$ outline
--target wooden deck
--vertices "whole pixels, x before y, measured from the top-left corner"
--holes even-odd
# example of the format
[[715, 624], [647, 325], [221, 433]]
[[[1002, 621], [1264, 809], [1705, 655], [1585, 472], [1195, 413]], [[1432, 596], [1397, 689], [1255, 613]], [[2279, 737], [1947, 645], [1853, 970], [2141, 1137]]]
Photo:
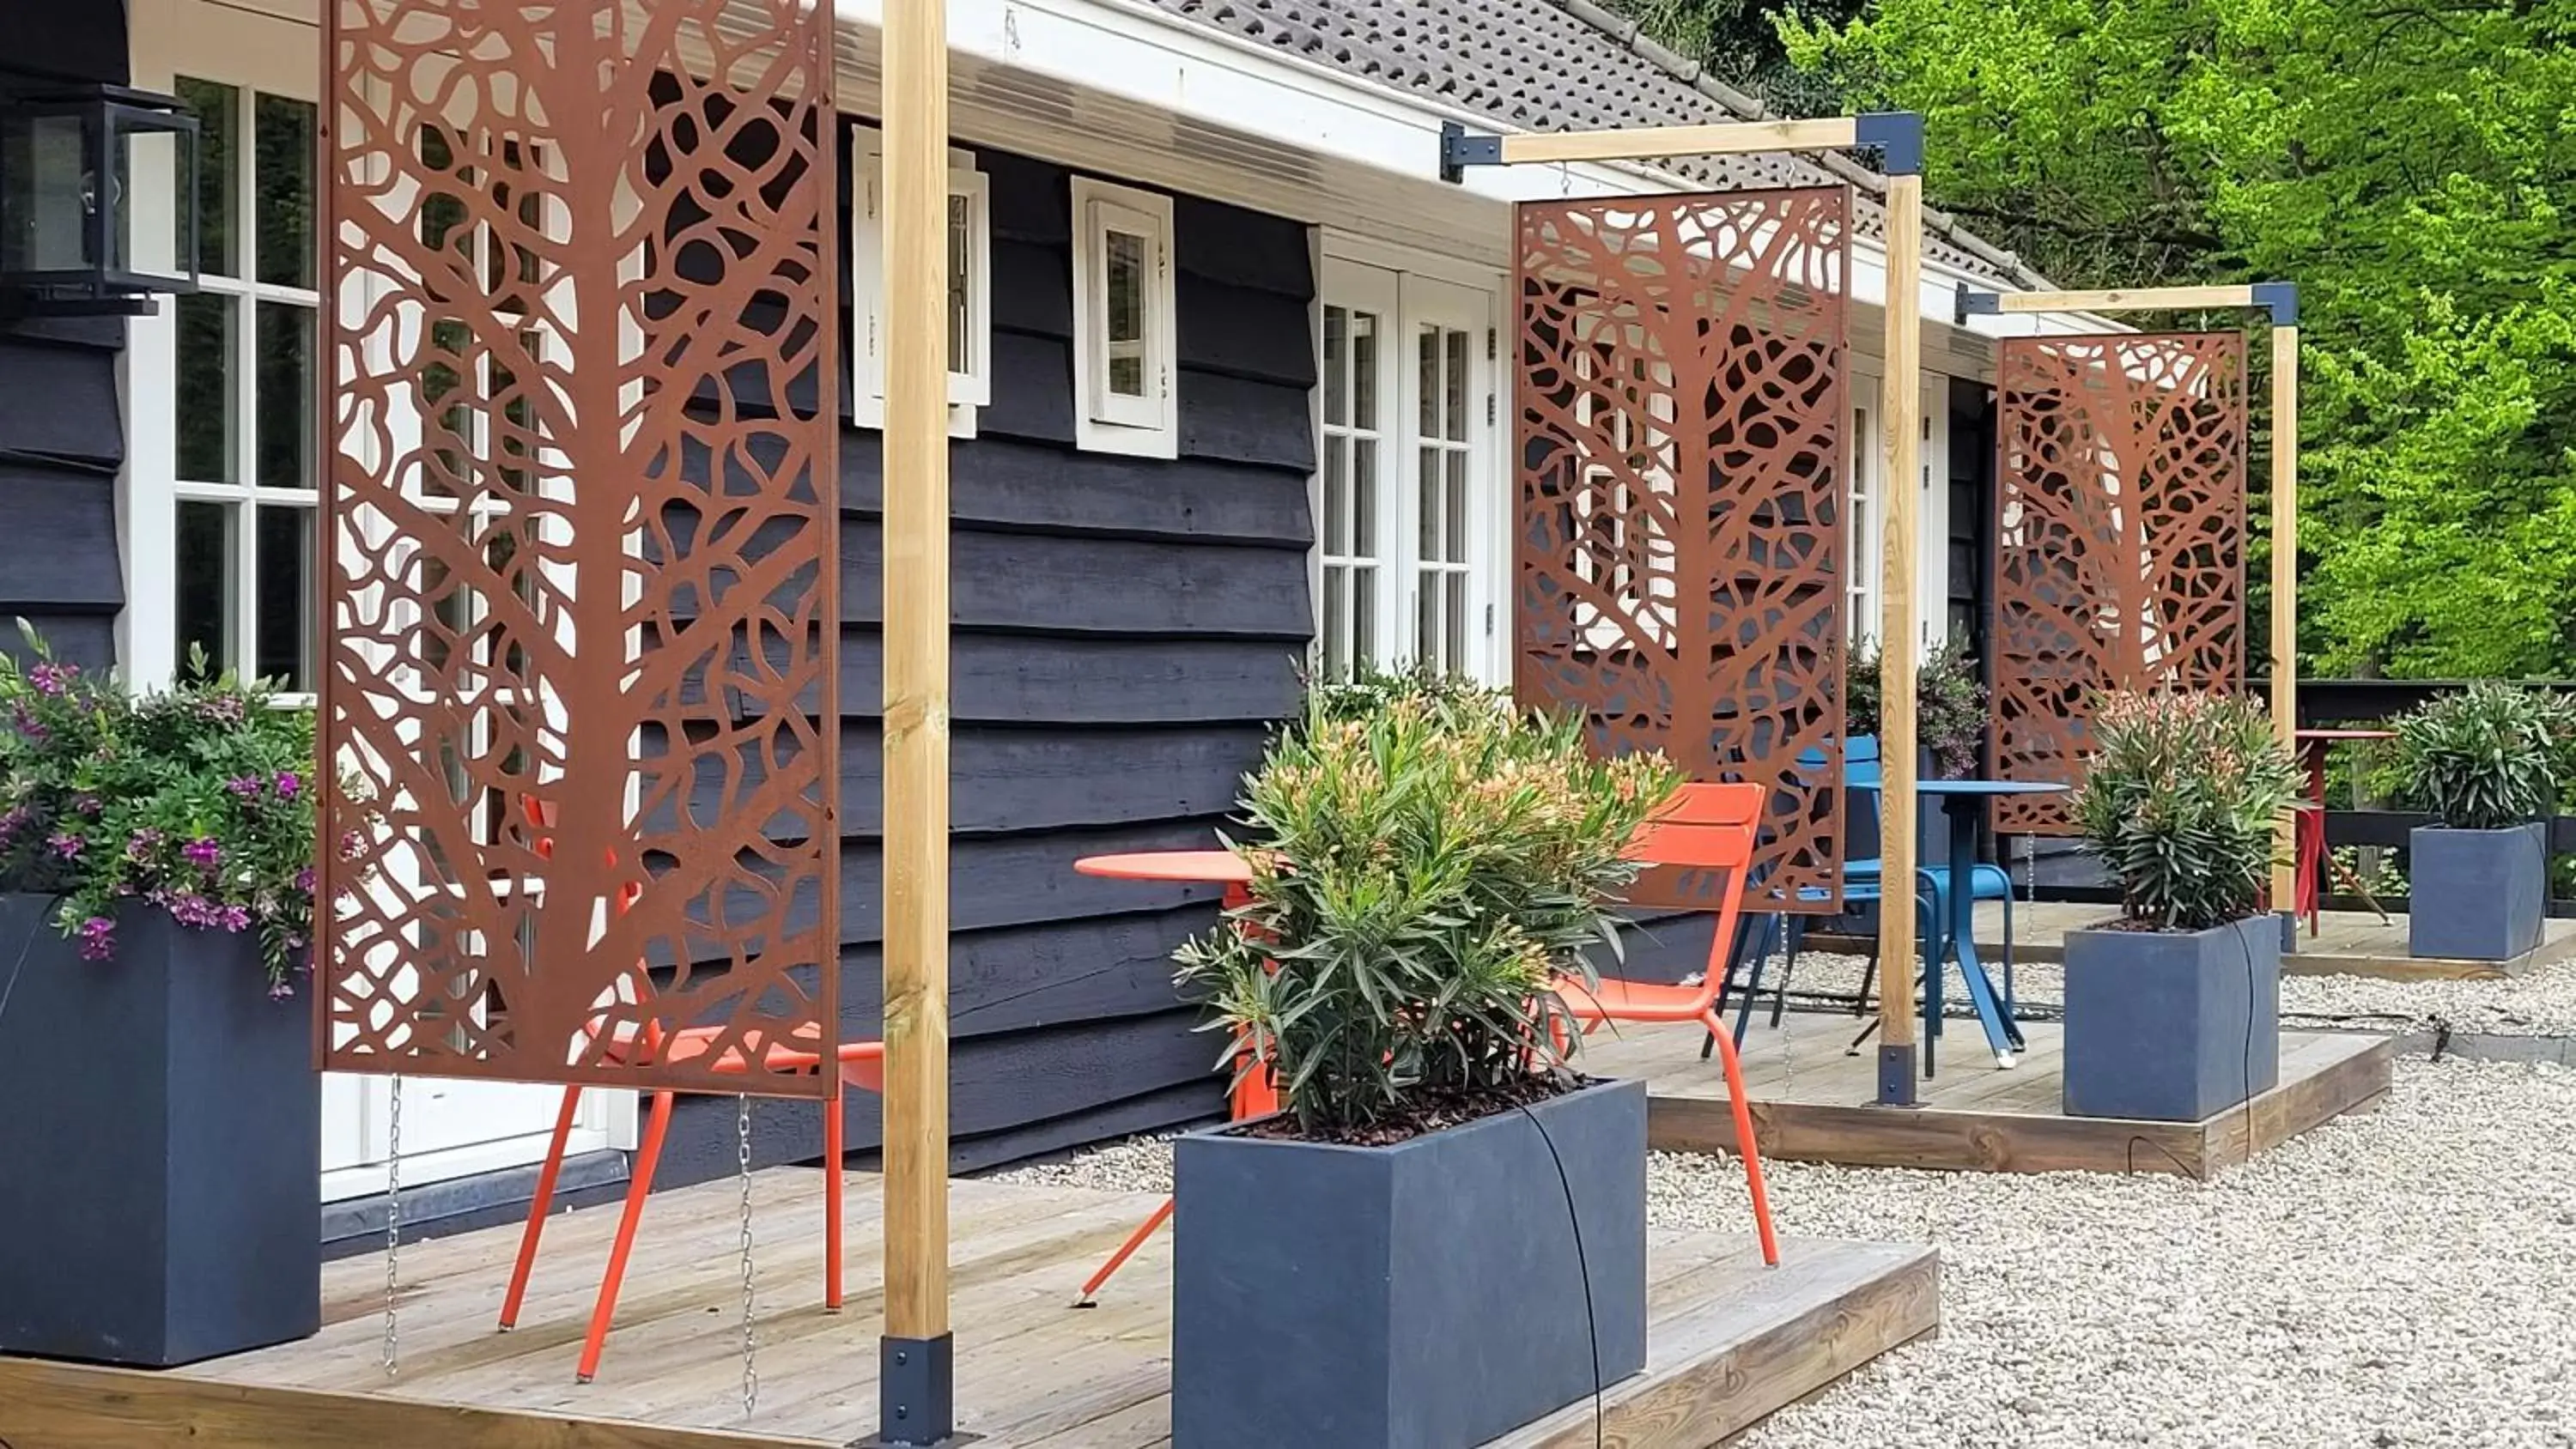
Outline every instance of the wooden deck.
[[[1951, 1020], [1942, 1038], [1937, 1077], [1919, 1084], [1919, 1106], [1910, 1109], [1875, 1106], [1875, 1048], [1847, 1056], [1845, 1048], [1862, 1023], [1845, 1013], [1791, 1013], [1778, 1031], [1756, 1020], [1742, 1053], [1757, 1142], [1767, 1157], [1841, 1164], [2007, 1172], [2073, 1170], [2119, 1173], [2153, 1171], [2205, 1177], [2347, 1112], [2375, 1105], [2392, 1083], [2393, 1038], [2352, 1033], [2284, 1032], [2279, 1085], [2248, 1104], [2196, 1124], [2065, 1117], [2059, 1110], [2062, 1028], [2054, 1023], [2023, 1023], [2029, 1050], [2012, 1069], [1996, 1069], [1974, 1020]], [[1603, 1075], [1646, 1079], [1650, 1090], [1649, 1141], [1656, 1149], [1708, 1153], [1737, 1150], [1731, 1110], [1718, 1064], [1699, 1058], [1704, 1033], [1696, 1026], [1632, 1029], [1617, 1040], [1598, 1034], [1584, 1052], [1586, 1069]]]
[[[780, 1168], [755, 1178], [759, 1407], [742, 1412], [738, 1184], [723, 1180], [654, 1199], [597, 1383], [577, 1386], [572, 1371], [615, 1211], [591, 1208], [553, 1221], [519, 1332], [501, 1335], [492, 1326], [518, 1237], [514, 1226], [413, 1246], [401, 1254], [399, 1376], [382, 1371], [384, 1266], [375, 1255], [325, 1269], [325, 1329], [316, 1339], [157, 1375], [0, 1358], [0, 1444], [26, 1449], [794, 1449], [847, 1445], [874, 1433], [881, 1305], [879, 1192], [872, 1176], [849, 1179], [848, 1308], [837, 1316], [821, 1311], [820, 1173]], [[1069, 1307], [1077, 1286], [1159, 1198], [962, 1180], [952, 1195], [959, 1425], [990, 1449], [1148, 1449], [1168, 1445], [1170, 1238], [1160, 1233], [1086, 1311]], [[1749, 1236], [1656, 1231], [1651, 1248], [1649, 1369], [1609, 1390], [1603, 1404], [1605, 1442], [1634, 1449], [1710, 1446], [1939, 1323], [1939, 1257], [1926, 1246], [1789, 1240], [1779, 1269], [1763, 1268]], [[1595, 1443], [1589, 1400], [1499, 1442], [1514, 1449], [1570, 1449]]]
[[[2368, 912], [2329, 911], [2322, 914], [2319, 934], [2311, 936], [2304, 919], [2299, 926], [2297, 951], [2282, 958], [2285, 975], [2344, 975], [2403, 981], [2502, 979], [2576, 958], [2576, 919], [2551, 918], [2544, 923], [2543, 943], [2530, 954], [2505, 962], [2411, 957], [2408, 953], [2408, 921], [2404, 913], [2392, 912], [2387, 922]], [[2091, 925], [2115, 913], [2113, 907], [2088, 903], [2041, 902], [2015, 904], [2016, 960], [2051, 962], [2061, 961], [2064, 932]], [[2001, 958], [2002, 908], [1995, 902], [1978, 904], [1976, 933], [1980, 954], [1990, 962]], [[1819, 933], [1811, 938], [1818, 949], [1863, 951], [1868, 943]]]

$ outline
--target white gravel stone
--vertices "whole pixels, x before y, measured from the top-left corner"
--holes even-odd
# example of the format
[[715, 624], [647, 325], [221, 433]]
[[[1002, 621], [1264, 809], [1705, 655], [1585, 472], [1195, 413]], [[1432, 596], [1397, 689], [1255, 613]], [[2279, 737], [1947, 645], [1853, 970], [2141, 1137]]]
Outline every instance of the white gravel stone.
[[[2505, 979], [2407, 982], [2348, 976], [2283, 976], [2280, 1002], [2285, 1024], [2296, 1026], [2346, 1026], [2401, 1032], [2446, 1023], [2454, 1032], [2536, 1036], [2576, 1036], [2576, 962], [2568, 960]], [[1857, 993], [1865, 965], [1862, 957], [1813, 953], [1802, 956], [1789, 984], [1794, 997], [1809, 994], [1849, 996]], [[2017, 1001], [2045, 1014], [2063, 1004], [2063, 968], [2051, 962], [2020, 962], [2013, 975]], [[1954, 965], [1945, 979], [1945, 1004], [1952, 1015], [1967, 1015], [1965, 987]], [[1766, 972], [1759, 1013], [1767, 1009], [1779, 962], [1776, 954]], [[2001, 987], [2001, 966], [1989, 959], [1988, 972]]]
[[[2079, 1449], [2134, 1443], [2164, 1449], [2572, 1448], [2576, 1440], [2576, 1157], [2562, 1145], [2576, 1113], [2576, 1073], [2553, 1067], [2402, 1060], [2386, 1106], [2315, 1130], [2207, 1184], [2163, 1176], [1947, 1174], [1779, 1163], [1770, 1170], [1774, 1207], [1784, 1233], [1937, 1243], [1944, 1254], [1944, 1329], [1936, 1338], [1900, 1348], [1812, 1399], [1785, 1409], [1741, 1440], [1744, 1448]], [[1735, 1160], [1659, 1154], [1650, 1163], [1651, 1213], [1658, 1223], [1739, 1229], [1750, 1219]], [[1168, 1141], [1145, 1139], [1008, 1175], [1026, 1180], [1122, 1190], [1168, 1187]]]

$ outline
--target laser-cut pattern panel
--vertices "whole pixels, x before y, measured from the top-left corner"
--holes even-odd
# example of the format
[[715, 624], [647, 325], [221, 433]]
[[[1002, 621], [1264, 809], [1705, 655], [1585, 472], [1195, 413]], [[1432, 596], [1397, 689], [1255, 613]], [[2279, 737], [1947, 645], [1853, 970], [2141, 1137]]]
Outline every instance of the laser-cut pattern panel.
[[[1522, 205], [1517, 210], [1516, 694], [1529, 705], [1582, 711], [1603, 750], [1662, 749], [1696, 781], [1759, 781], [1772, 791], [1751, 900], [1766, 909], [1839, 910], [1846, 571], [1845, 357], [1851, 231], [1847, 188], [1808, 188]], [[1713, 906], [1716, 879], [1655, 875], [1638, 884], [1640, 905]]]
[[[2107, 690], [2227, 690], [2241, 678], [2244, 643], [2244, 517], [2248, 443], [2246, 345], [2241, 332], [2009, 338], [2001, 343], [1994, 714], [1999, 775], [2007, 780], [2081, 782], [2092, 698]], [[2065, 796], [1997, 798], [1996, 829], [2043, 834], [2072, 833]]]
[[[338, 1070], [822, 1097], [837, 1019], [837, 473], [836, 360], [830, 9], [800, 0], [650, 0], [575, 6], [548, 0], [329, 0], [327, 181], [323, 740], [352, 787], [329, 794], [316, 996], [324, 1064]], [[822, 700], [819, 731], [799, 692]]]

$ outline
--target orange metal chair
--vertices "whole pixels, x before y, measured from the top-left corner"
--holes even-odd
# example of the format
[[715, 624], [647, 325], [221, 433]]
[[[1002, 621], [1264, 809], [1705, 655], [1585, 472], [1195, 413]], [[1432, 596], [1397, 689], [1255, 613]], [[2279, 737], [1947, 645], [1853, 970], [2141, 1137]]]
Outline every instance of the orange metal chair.
[[1720, 1052], [1740, 1154], [1745, 1165], [1757, 1230], [1766, 1264], [1777, 1266], [1779, 1256], [1745, 1087], [1732, 1035], [1716, 1012], [1716, 1001], [1726, 982], [1726, 953], [1735, 936], [1742, 893], [1755, 848], [1765, 800], [1765, 788], [1755, 783], [1685, 784], [1675, 804], [1642, 829], [1630, 846], [1629, 857], [1644, 864], [1724, 871], [1725, 878], [1710, 960], [1702, 981], [1694, 986], [1663, 985], [1605, 977], [1593, 988], [1576, 978], [1559, 977], [1553, 987], [1587, 1034], [1606, 1022], [1653, 1024], [1696, 1022], [1708, 1028]]
[[[675, 1092], [655, 1092], [647, 1125], [630, 1168], [630, 1184], [577, 1369], [579, 1383], [593, 1381], [675, 1107]], [[504, 1333], [516, 1327], [578, 1110], [582, 1087], [566, 1086], [533, 1197], [531, 1210], [498, 1323]], [[824, 1103], [825, 1237], [825, 1307], [838, 1312], [844, 1300], [842, 1259], [844, 1122], [842, 1091], [837, 1091]], [[626, 1026], [617, 1031], [605, 1054], [613, 1062], [681, 1062], [704, 1056], [722, 1040], [725, 1028], [690, 1028], [665, 1035], [657, 1029]], [[834, 1064], [842, 1086], [882, 1094], [883, 1042], [839, 1043]], [[763, 1071], [785, 1074], [820, 1071], [823, 1060], [810, 1041], [800, 1045], [795, 1037], [765, 1042], [751, 1035], [744, 1046], [760, 1055]], [[551, 805], [522, 796], [521, 807], [530, 824], [544, 829], [554, 823]], [[641, 885], [630, 882], [619, 892], [618, 909], [629, 909], [640, 896]], [[732, 1057], [716, 1066], [717, 1071], [743, 1071], [746, 1064]], [[551, 841], [540, 836], [535, 847], [541, 858], [551, 856]]]

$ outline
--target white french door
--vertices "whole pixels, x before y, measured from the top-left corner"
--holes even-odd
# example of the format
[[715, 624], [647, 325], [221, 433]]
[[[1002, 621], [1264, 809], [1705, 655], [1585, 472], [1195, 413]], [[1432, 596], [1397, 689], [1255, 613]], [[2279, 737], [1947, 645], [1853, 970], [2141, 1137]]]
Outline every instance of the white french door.
[[[133, 0], [134, 84], [181, 97], [200, 121], [199, 256], [203, 289], [133, 323], [123, 369], [130, 446], [119, 508], [128, 591], [119, 649], [129, 678], [145, 688], [171, 681], [200, 650], [210, 666], [266, 676], [298, 695], [314, 688], [319, 628], [314, 616], [319, 426], [314, 418], [321, 255], [314, 232], [320, 33], [313, 13], [290, 18], [213, 0]], [[524, 1164], [541, 1158], [561, 1097], [560, 1088], [417, 1078], [404, 1084], [401, 1126], [402, 1180], [413, 1185]], [[329, 1074], [324, 1080], [321, 1196], [327, 1201], [383, 1190], [393, 1149], [391, 1085], [385, 1078]], [[572, 1151], [634, 1144], [634, 1093], [585, 1092]], [[136, 158], [138, 230], [166, 229], [177, 179], [159, 153]]]
[[1324, 266], [1319, 423], [1316, 665], [1329, 678], [1366, 668], [1399, 669], [1420, 666], [1493, 683], [1507, 677], [1507, 641], [1500, 623], [1508, 507], [1496, 421], [1495, 290], [1331, 255]]

